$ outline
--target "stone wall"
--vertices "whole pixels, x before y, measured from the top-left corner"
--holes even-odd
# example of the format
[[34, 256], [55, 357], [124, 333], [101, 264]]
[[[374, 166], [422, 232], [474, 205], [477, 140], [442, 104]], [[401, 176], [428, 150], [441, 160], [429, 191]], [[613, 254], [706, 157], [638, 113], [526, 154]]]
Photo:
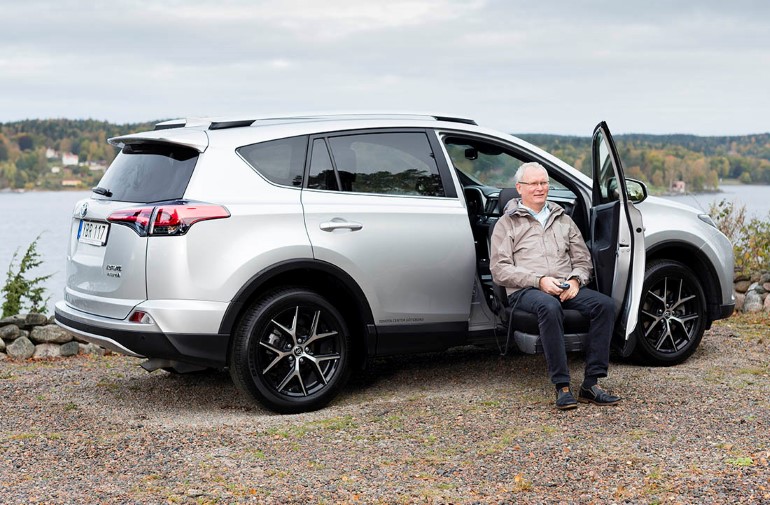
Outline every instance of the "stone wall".
[[80, 354], [92, 354], [103, 355], [106, 351], [99, 346], [80, 340], [74, 335], [54, 324], [53, 319], [42, 314], [30, 313], [0, 319], [0, 361], [8, 358], [16, 360], [51, 358], [73, 356]]
[[770, 272], [762, 274], [755, 274], [751, 276], [745, 275], [736, 275], [734, 282], [734, 288], [736, 299], [736, 312], [770, 312], [770, 280]]

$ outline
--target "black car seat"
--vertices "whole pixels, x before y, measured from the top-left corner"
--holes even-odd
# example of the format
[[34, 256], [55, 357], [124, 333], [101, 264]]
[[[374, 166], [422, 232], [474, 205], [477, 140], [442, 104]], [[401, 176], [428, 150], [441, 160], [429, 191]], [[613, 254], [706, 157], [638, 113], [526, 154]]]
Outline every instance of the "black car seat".
[[[506, 351], [510, 343], [514, 343], [520, 351], [528, 354], [543, 353], [543, 348], [540, 340], [537, 316], [533, 313], [510, 306], [505, 288], [493, 282], [494, 303], [493, 309], [498, 316], [501, 328], [505, 330], [507, 337]], [[589, 325], [589, 320], [577, 311], [566, 309], [564, 315], [565, 349], [569, 352], [584, 351]], [[504, 188], [500, 193], [498, 200], [498, 212], [501, 217], [508, 202], [512, 199], [520, 196], [515, 188]], [[489, 232], [490, 243], [494, 227], [490, 225]]]

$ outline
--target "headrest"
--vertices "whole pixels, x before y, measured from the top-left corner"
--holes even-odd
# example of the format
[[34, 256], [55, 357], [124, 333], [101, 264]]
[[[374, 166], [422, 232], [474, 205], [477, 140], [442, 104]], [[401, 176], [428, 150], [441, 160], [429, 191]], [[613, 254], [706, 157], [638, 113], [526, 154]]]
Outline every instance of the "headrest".
[[516, 198], [520, 198], [520, 195], [516, 189], [517, 188], [503, 188], [500, 193], [498, 199], [498, 213], [502, 214], [504, 209], [506, 205], [511, 199]]

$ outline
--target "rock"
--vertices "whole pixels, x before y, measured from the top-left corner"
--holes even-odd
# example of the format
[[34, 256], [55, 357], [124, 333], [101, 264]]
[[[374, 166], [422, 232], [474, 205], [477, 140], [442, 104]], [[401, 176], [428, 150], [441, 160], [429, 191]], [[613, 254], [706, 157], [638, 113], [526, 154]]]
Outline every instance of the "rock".
[[746, 274], [739, 272], [735, 271], [737, 272], [734, 272], [734, 282], [736, 283], [739, 281], [745, 281], [750, 280], [750, 276]]
[[60, 346], [60, 355], [63, 357], [74, 356], [79, 354], [80, 348], [78, 343], [74, 341], [70, 341]]
[[770, 312], [770, 295], [765, 298], [763, 306], [765, 312]]
[[79, 348], [79, 352], [82, 354], [89, 354], [102, 356], [106, 353], [105, 349], [97, 345], [90, 343], [86, 344], [78, 344]]
[[1, 352], [5, 351], [6, 347], [4, 340], [1, 337], [0, 340], [0, 352]]
[[748, 291], [751, 284], [750, 280], [742, 280], [735, 283], [734, 286], [735, 291], [739, 293], [745, 293]]
[[6, 326], [0, 327], [0, 339], [7, 340], [15, 340], [21, 336], [20, 332], [20, 328], [15, 324], [11, 324]]
[[[766, 283], [770, 283], [770, 272], [765, 272], [767, 273], [762, 274], [760, 278], [759, 282], [764, 284]], [[769, 292], [770, 290], [770, 289], [768, 290]]]
[[19, 333], [19, 337], [22, 337], [29, 338], [30, 332], [22, 329]]
[[30, 340], [37, 344], [51, 343], [62, 344], [72, 341], [72, 335], [64, 329], [54, 325], [50, 325], [46, 326], [37, 326], [33, 328], [30, 334]]
[[29, 327], [46, 325], [48, 322], [48, 316], [38, 313], [31, 313], [26, 315], [25, 320], [25, 326]]
[[743, 309], [746, 295], [742, 293], [735, 293], [735, 312], [741, 312]]
[[11, 316], [6, 318], [0, 319], [0, 326], [10, 325], [12, 324], [20, 327], [24, 326], [26, 315], [17, 315], [15, 316]]
[[37, 359], [52, 358], [61, 357], [60, 345], [56, 344], [48, 343], [44, 343], [36, 346], [33, 355], [33, 359]]
[[763, 306], [762, 301], [760, 294], [754, 291], [750, 291], [746, 293], [745, 301], [743, 308], [744, 312], [758, 312], [763, 310]]
[[20, 337], [11, 344], [6, 347], [6, 352], [10, 358], [17, 360], [24, 360], [32, 357], [35, 352], [35, 346], [27, 337]]
[[8, 359], [8, 357], [6, 353], [0, 352], [0, 361], [3, 361]]
[[761, 285], [765, 292], [770, 292], [770, 282], [766, 282]]
[[56, 316], [52, 315], [48, 318], [48, 320], [47, 324], [50, 325], [56, 324], [55, 321], [55, 317]]

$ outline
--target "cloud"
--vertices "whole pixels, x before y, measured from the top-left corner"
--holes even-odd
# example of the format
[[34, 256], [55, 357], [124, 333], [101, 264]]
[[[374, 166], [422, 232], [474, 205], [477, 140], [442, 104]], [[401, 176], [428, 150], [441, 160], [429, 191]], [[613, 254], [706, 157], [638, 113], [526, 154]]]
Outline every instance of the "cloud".
[[491, 0], [396, 0], [391, 2], [286, 0], [282, 1], [125, 0], [119, 4], [81, 0], [1, 2], [0, 27], [0, 122], [36, 116], [93, 117], [121, 122], [191, 115], [341, 109], [437, 110], [476, 117], [479, 121], [510, 131], [538, 131], [586, 134], [597, 120], [615, 118], [621, 131], [728, 133], [769, 130], [762, 108], [770, 75], [770, 3], [748, 0], [729, 3], [705, 0], [693, 4], [660, 0], [617, 2], [605, 0], [535, 2]]

